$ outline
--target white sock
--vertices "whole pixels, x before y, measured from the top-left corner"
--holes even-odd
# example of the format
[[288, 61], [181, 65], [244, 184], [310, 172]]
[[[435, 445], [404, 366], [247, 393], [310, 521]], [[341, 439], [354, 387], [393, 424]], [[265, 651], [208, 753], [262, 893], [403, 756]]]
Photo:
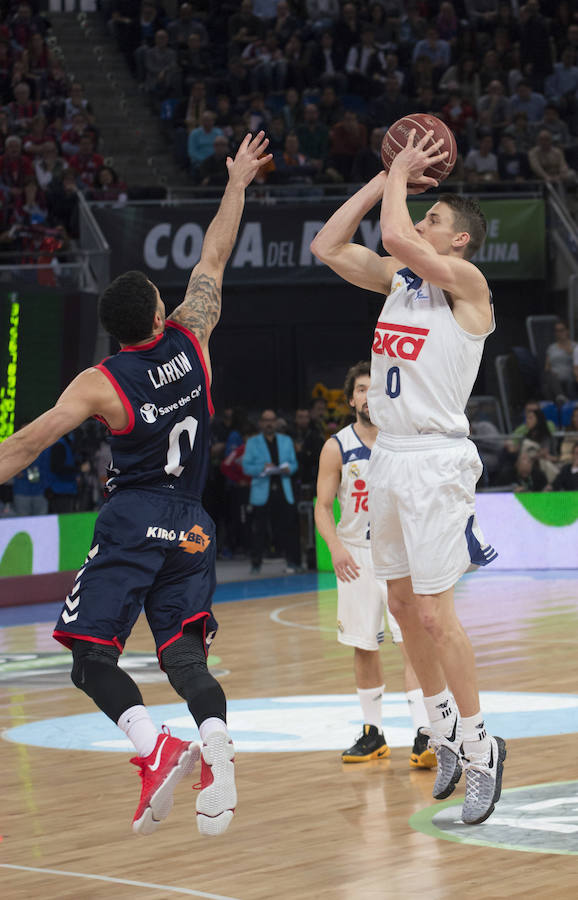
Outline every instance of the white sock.
[[142, 705], [136, 705], [126, 710], [120, 717], [117, 724], [133, 744], [139, 757], [147, 757], [154, 750], [157, 740], [158, 732], [154, 724], [146, 707]]
[[418, 688], [407, 692], [406, 695], [410, 713], [412, 719], [414, 735], [416, 734], [419, 728], [429, 726], [429, 719], [425, 704], [422, 690]]
[[363, 720], [364, 724], [372, 725], [378, 728], [381, 733], [382, 729], [382, 698], [385, 688], [385, 684], [369, 689], [356, 689], [359, 699], [363, 714]]
[[205, 742], [209, 735], [218, 731], [222, 732], [228, 735], [227, 725], [223, 720], [217, 717], [211, 717], [204, 720], [199, 727], [200, 736], [202, 741]]
[[424, 696], [424, 702], [430, 723], [433, 731], [441, 735], [449, 736], [452, 730], [457, 712], [457, 708], [454, 700], [447, 687], [442, 692], [432, 696]]
[[482, 754], [490, 753], [490, 737], [487, 733], [484, 723], [483, 713], [479, 712], [476, 715], [462, 718], [463, 732], [463, 744], [465, 757], [469, 757], [471, 753]]

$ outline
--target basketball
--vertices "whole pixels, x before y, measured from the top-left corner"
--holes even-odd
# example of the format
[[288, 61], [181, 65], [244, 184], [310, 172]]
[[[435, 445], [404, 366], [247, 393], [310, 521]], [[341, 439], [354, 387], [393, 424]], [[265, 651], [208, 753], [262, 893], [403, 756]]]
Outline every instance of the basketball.
[[[417, 113], [403, 117], [395, 122], [388, 130], [383, 139], [381, 151], [382, 161], [385, 171], [389, 171], [392, 162], [395, 157], [406, 145], [409, 134], [412, 129], [416, 130], [415, 141], [419, 140], [429, 131], [434, 131], [431, 140], [425, 146], [443, 139], [444, 143], [440, 147], [438, 152], [448, 151], [448, 156], [436, 164], [425, 169], [424, 174], [441, 182], [450, 174], [455, 165], [457, 157], [457, 148], [454, 135], [445, 123], [433, 115]], [[408, 187], [417, 187], [408, 182]]]

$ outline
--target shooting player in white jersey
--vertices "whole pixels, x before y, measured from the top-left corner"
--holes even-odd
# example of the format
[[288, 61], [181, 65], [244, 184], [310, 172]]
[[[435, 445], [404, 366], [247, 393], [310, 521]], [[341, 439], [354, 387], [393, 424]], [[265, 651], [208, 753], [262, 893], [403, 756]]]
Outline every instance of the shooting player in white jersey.
[[[343, 392], [355, 415], [355, 423], [347, 426], [327, 440], [320, 455], [315, 516], [317, 528], [328, 545], [337, 579], [338, 603], [338, 642], [354, 648], [354, 668], [357, 691], [363, 715], [363, 729], [356, 742], [341, 755], [343, 763], [359, 763], [388, 757], [391, 753], [384, 736], [382, 726], [382, 698], [385, 688], [379, 646], [384, 640], [384, 608], [393, 642], [400, 647], [404, 662], [404, 679], [415, 738], [410, 758], [410, 767], [426, 769], [436, 765], [436, 757], [428, 748], [428, 735], [422, 730], [428, 723], [422, 692], [404, 647], [400, 628], [388, 608], [386, 583], [376, 579], [371, 557], [368, 503], [367, 474], [371, 452], [377, 436], [377, 429], [369, 417], [367, 398], [370, 382], [370, 363], [363, 360], [348, 370]], [[336, 495], [340, 506], [340, 522], [335, 526], [333, 506]]]
[[[369, 410], [378, 432], [368, 474], [372, 554], [377, 577], [387, 581], [390, 607], [401, 627], [407, 650], [423, 691], [430, 722], [430, 744], [439, 761], [433, 796], [439, 799], [449, 796], [465, 770], [466, 794], [461, 819], [468, 825], [487, 820], [500, 796], [506, 742], [487, 734], [480, 708], [473, 649], [454, 610], [454, 584], [471, 565], [485, 565], [498, 555], [483, 539], [475, 521], [475, 485], [483, 469], [475, 445], [468, 440], [469, 428], [464, 410], [478, 371], [485, 339], [495, 328], [490, 291], [483, 275], [469, 260], [485, 240], [486, 223], [476, 201], [461, 195], [442, 195], [414, 227], [405, 202], [407, 193], [419, 193], [438, 184], [423, 173], [427, 167], [445, 158], [438, 141], [425, 149], [432, 132], [416, 143], [413, 130], [404, 149], [393, 160], [389, 174], [380, 173], [335, 212], [312, 243], [312, 251], [345, 279], [361, 287], [388, 295], [374, 333]], [[383, 258], [369, 249], [350, 242], [364, 216], [381, 199], [381, 242], [392, 258]]]

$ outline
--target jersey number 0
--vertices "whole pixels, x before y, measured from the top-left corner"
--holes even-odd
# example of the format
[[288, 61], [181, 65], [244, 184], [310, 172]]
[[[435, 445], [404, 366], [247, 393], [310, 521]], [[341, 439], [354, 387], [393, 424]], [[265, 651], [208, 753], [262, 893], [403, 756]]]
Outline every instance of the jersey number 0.
[[394, 399], [398, 397], [400, 393], [400, 371], [398, 366], [393, 366], [388, 369], [386, 380], [386, 384], [385, 391], [386, 395], [392, 399]]
[[180, 438], [183, 433], [187, 431], [191, 452], [194, 444], [198, 426], [198, 420], [191, 416], [187, 417], [176, 423], [170, 431], [166, 464], [164, 468], [167, 475], [180, 476], [184, 468], [181, 464], [181, 455]]

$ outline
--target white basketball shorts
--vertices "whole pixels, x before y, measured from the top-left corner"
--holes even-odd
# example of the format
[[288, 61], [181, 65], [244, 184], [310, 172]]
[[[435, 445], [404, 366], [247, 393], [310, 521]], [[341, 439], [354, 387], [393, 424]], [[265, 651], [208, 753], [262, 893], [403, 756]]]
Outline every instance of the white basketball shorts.
[[482, 472], [482, 466], [475, 444], [466, 438], [450, 438], [443, 435], [420, 435], [413, 437], [393, 437], [380, 432], [371, 454], [367, 475], [368, 482], [371, 546], [375, 572], [379, 579], [390, 580], [411, 576], [414, 593], [435, 594], [451, 588], [468, 569], [486, 565], [497, 557], [496, 551], [485, 543], [475, 518], [475, 486]]
[[387, 617], [388, 625], [394, 643], [401, 643], [403, 639], [399, 626], [389, 610], [387, 603], [387, 585], [377, 580], [374, 571], [370, 548], [357, 546], [343, 542], [360, 568], [359, 577], [350, 583], [337, 579], [338, 602], [338, 641], [343, 644], [365, 650], [377, 650], [384, 639], [384, 610]]

